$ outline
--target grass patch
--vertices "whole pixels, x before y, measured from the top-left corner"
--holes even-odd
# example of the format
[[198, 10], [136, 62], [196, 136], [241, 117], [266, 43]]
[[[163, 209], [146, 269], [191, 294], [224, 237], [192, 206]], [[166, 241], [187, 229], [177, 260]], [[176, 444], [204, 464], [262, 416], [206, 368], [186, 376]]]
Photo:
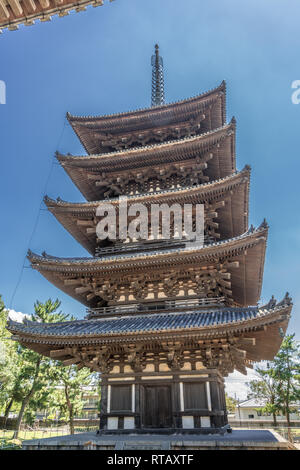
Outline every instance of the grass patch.
[[[0, 430], [0, 448], [7, 444], [14, 445], [21, 445], [23, 440], [41, 439], [57, 437], [70, 434], [69, 429], [65, 428], [57, 428], [30, 430], [20, 430], [18, 434], [18, 440], [13, 439], [14, 434], [13, 430]], [[97, 426], [89, 428], [79, 427], [75, 427], [75, 433], [92, 432], [96, 432], [98, 428]]]

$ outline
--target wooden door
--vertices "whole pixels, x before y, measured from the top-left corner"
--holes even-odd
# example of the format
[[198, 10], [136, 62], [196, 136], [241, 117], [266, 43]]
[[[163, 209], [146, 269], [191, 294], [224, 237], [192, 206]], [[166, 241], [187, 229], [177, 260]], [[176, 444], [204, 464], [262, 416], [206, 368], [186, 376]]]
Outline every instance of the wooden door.
[[171, 387], [167, 385], [163, 386], [154, 386], [144, 386], [143, 415], [144, 416], [143, 423], [143, 427], [156, 428], [161, 428], [172, 427], [172, 416], [171, 393]]

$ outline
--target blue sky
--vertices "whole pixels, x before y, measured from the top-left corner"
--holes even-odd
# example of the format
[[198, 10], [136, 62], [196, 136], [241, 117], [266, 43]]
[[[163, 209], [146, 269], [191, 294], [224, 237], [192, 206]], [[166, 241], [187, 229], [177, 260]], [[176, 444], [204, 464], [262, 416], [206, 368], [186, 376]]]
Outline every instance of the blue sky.
[[[252, 168], [250, 203], [250, 224], [259, 225], [265, 216], [270, 225], [262, 298], [267, 301], [273, 293], [280, 300], [288, 289], [295, 303], [289, 330], [300, 338], [300, 321], [297, 312], [300, 303], [299, 284], [300, 275], [299, 170], [299, 140], [300, 106], [291, 103], [291, 82], [300, 78], [299, 55], [300, 42], [299, 23], [300, 6], [297, 0], [271, 0], [244, 2], [236, 0], [201, 2], [197, 0], [117, 0], [98, 8], [88, 7], [87, 11], [28, 27], [21, 26], [17, 32], [5, 32], [0, 37], [0, 79], [7, 83], [7, 105], [0, 105], [0, 149], [1, 165], [0, 202], [1, 207], [0, 254], [0, 291], [8, 307], [18, 281], [27, 249], [63, 256], [85, 256], [86, 252], [43, 207], [39, 212], [41, 199], [45, 192], [50, 196], [72, 201], [84, 200], [59, 165], [52, 164], [55, 151], [84, 154], [81, 145], [65, 121], [65, 113], [88, 115], [119, 112], [150, 106], [151, 73], [150, 60], [154, 44], [158, 41], [164, 59], [166, 99], [172, 101], [189, 97], [215, 87], [225, 78], [227, 85], [227, 121], [234, 115], [237, 120], [237, 165], [240, 170], [247, 162]], [[61, 298], [63, 310], [80, 318], [85, 315], [85, 308], [56, 289], [37, 272], [25, 267], [11, 306], [16, 311], [31, 312], [36, 299]]]

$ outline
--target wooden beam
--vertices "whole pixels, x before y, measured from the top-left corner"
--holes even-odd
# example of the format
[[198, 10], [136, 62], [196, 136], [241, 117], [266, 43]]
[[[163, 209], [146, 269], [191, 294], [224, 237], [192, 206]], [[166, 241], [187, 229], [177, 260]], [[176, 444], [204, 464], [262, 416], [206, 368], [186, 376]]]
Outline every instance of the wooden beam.
[[89, 227], [94, 226], [94, 222], [91, 220], [84, 220], [78, 219], [76, 222], [77, 225], [80, 226], [87, 226]]
[[19, 1], [20, 0], [8, 0], [10, 6], [11, 6], [13, 13], [17, 16], [19, 16], [23, 14], [23, 10]]
[[69, 286], [81, 284], [81, 280], [79, 279], [66, 279], [68, 280], [64, 280], [64, 285]]
[[240, 357], [242, 357], [244, 359], [246, 358], [247, 354], [245, 350], [241, 350], [235, 347], [232, 347], [232, 353], [237, 356]]
[[232, 296], [232, 290], [225, 288], [227, 287], [220, 286], [220, 290], [226, 297], [226, 295], [230, 297]]
[[226, 262], [225, 261], [224, 266], [227, 268], [238, 268], [239, 266], [239, 261], [235, 261], [229, 262], [230, 261]]
[[95, 297], [96, 297], [96, 294], [95, 293], [91, 293], [87, 295], [86, 298], [88, 301], [89, 301]]
[[248, 338], [244, 337], [239, 339], [238, 344], [248, 345], [255, 346], [256, 342], [256, 339], [254, 338]]
[[222, 286], [226, 288], [231, 289], [231, 282], [229, 281], [227, 281], [223, 279], [217, 279], [217, 282]]
[[208, 176], [200, 175], [199, 174], [199, 179], [203, 181], [208, 182], [209, 181], [209, 177]]
[[199, 162], [198, 164], [197, 162], [195, 166], [197, 170], [205, 170], [208, 166], [206, 162]]
[[10, 16], [10, 14], [6, 6], [6, 2], [4, 0], [0, 0], [0, 12], [2, 11], [4, 16], [8, 19]]
[[51, 350], [50, 353], [50, 357], [53, 358], [64, 356], [66, 355], [70, 355], [72, 352], [73, 351], [69, 348], [65, 348], [63, 349], [55, 350]]
[[220, 208], [225, 206], [225, 202], [223, 199], [222, 201], [218, 201], [220, 202], [215, 203], [214, 207], [216, 208], [214, 209]]
[[244, 375], [247, 375], [247, 372], [245, 367], [244, 367], [240, 364], [235, 364], [235, 368], [236, 370]]
[[249, 363], [246, 363], [246, 367], [252, 369], [253, 369], [253, 364]]
[[218, 276], [221, 278], [225, 280], [230, 280], [231, 278], [231, 273], [227, 272], [220, 272], [219, 271]]
[[210, 220], [209, 222], [208, 220], [208, 225], [214, 228], [219, 228], [219, 223], [215, 222]]
[[41, 3], [42, 8], [49, 8], [50, 4], [50, 1], [48, 0], [39, 0], [40, 5]]
[[73, 358], [69, 359], [62, 361], [64, 366], [68, 366], [73, 364], [77, 364], [81, 362], [82, 361], [78, 358]]
[[[213, 211], [209, 211], [206, 215], [206, 218], [216, 218], [218, 217], [218, 213]], [[212, 223], [210, 222], [209, 222], [210, 224]]]
[[37, 6], [34, 0], [23, 0], [28, 9], [34, 11], [37, 9]]
[[83, 287], [79, 287], [75, 288], [75, 293], [77, 294], [81, 294], [87, 292], [88, 292], [92, 289], [88, 286], [81, 286]]
[[99, 180], [101, 179], [101, 175], [97, 174], [88, 174], [87, 177], [88, 179], [93, 180]]

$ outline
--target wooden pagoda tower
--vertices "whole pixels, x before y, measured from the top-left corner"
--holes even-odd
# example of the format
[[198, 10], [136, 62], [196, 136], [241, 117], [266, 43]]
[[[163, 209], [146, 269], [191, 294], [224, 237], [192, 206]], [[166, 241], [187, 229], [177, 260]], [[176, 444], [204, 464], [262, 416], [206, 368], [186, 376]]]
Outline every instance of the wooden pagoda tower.
[[[87, 319], [53, 324], [45, 324], [28, 321], [21, 323], [10, 321], [8, 328], [22, 344], [40, 353], [62, 361], [66, 365], [74, 364], [102, 373], [100, 433], [159, 432], [223, 432], [228, 428], [223, 377], [236, 370], [243, 373], [257, 361], [272, 360], [280, 346], [289, 321], [292, 305], [288, 293], [280, 303], [273, 298], [266, 305], [258, 306], [261, 291], [268, 227], [265, 221], [257, 228], [248, 226], [248, 205], [250, 168], [236, 169], [235, 146], [236, 124], [234, 119], [226, 123], [226, 94], [225, 83], [210, 91], [189, 99], [169, 104], [164, 103], [162, 63], [157, 47], [153, 59], [152, 107], [126, 113], [93, 117], [79, 117], [68, 114], [68, 120], [87, 152], [85, 156], [62, 155], [57, 152], [57, 160], [88, 201], [81, 204], [44, 198], [50, 212], [92, 256], [85, 258], [60, 258], [46, 254], [38, 255], [29, 251], [28, 256], [32, 266], [60, 289], [88, 307]], [[191, 246], [185, 240], [153, 238], [149, 232], [149, 240], [104, 241], [97, 238], [97, 206], [109, 202], [117, 207], [120, 195], [128, 197], [128, 205], [139, 202], [147, 206], [153, 203], [203, 204], [205, 216], [205, 245]]]

